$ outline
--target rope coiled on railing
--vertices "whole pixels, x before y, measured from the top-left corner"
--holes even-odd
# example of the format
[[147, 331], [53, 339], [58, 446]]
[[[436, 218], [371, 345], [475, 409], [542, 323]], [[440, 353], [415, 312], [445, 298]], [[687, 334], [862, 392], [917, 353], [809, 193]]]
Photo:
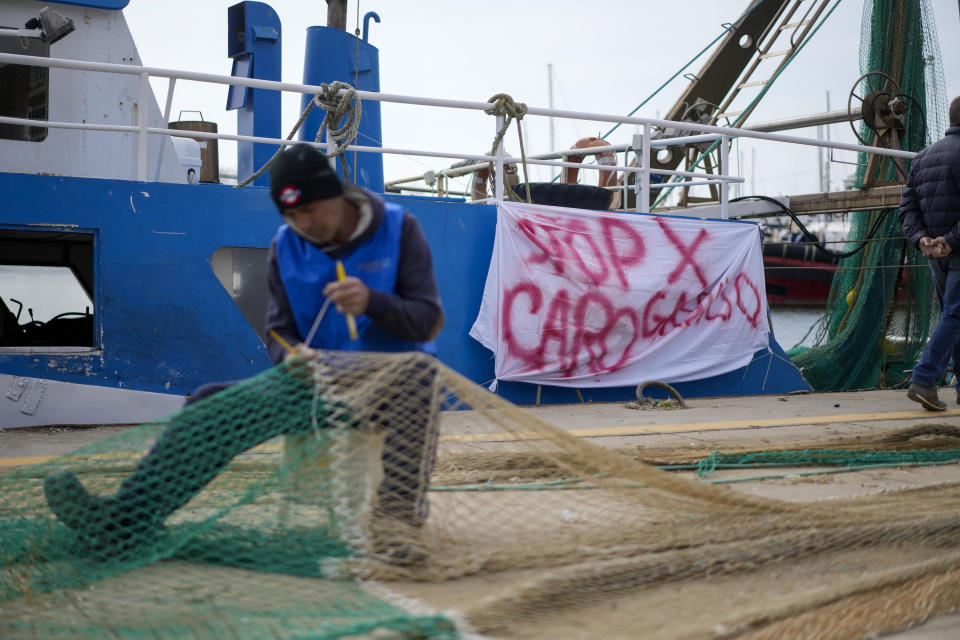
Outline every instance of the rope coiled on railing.
[[[497, 133], [493, 142], [489, 155], [496, 155], [496, 151], [512, 121], [515, 120], [519, 121], [526, 115], [528, 108], [526, 104], [515, 102], [510, 95], [503, 93], [497, 93], [487, 101], [493, 105], [484, 111], [487, 115], [504, 116], [504, 124]], [[529, 176], [526, 161], [522, 131], [518, 123], [517, 128], [524, 174], [527, 202], [531, 204], [532, 200], [529, 185]], [[489, 165], [489, 172], [491, 187], [495, 194], [496, 181], [497, 177], [492, 161]], [[519, 198], [505, 179], [504, 186], [509, 197], [513, 200], [519, 200]]]
[[[336, 81], [331, 83], [320, 84], [322, 91], [314, 96], [308, 104], [286, 139], [291, 141], [314, 106], [324, 109], [326, 113], [314, 141], [319, 143], [325, 131], [328, 131], [328, 138], [337, 144], [337, 149], [332, 155], [339, 158], [347, 181], [351, 181], [348, 167], [342, 156], [349, 145], [356, 139], [362, 114], [362, 104], [354, 87], [344, 82]], [[237, 184], [237, 188], [245, 186], [262, 176], [269, 168], [283, 150], [283, 146], [255, 173]]]

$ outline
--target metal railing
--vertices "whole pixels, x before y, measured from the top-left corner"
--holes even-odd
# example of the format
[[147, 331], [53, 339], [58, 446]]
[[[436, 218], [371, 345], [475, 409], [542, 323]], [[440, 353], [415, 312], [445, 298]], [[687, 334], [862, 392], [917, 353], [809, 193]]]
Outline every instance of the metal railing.
[[[731, 138], [755, 139], [907, 158], [916, 155], [910, 152], [773, 133], [656, 119], [564, 110], [528, 107], [526, 115], [637, 125], [643, 128], [643, 134], [635, 137], [633, 145], [615, 145], [558, 151], [526, 157], [527, 164], [634, 173], [637, 211], [649, 211], [651, 190], [707, 184], [720, 184], [721, 217], [727, 218], [730, 183], [745, 182], [744, 178], [728, 174], [729, 160], [729, 142]], [[139, 101], [146, 106], [152, 96], [149, 78], [167, 78], [169, 82], [163, 120], [168, 123], [176, 81], [182, 80], [314, 95], [323, 92], [319, 86], [161, 68], [0, 53], [0, 63], [139, 76]], [[48, 121], [0, 116], [0, 123], [24, 126], [136, 133], [137, 179], [145, 182], [148, 177], [147, 139], [149, 135], [159, 135], [281, 145], [310, 144], [330, 152], [335, 145], [326, 141], [318, 143], [232, 134], [179, 130], [148, 126], [148, 109], [142, 107], [138, 112], [136, 125], [118, 125]], [[505, 155], [502, 140], [493, 155], [464, 153], [457, 151], [436, 151], [350, 145], [348, 150], [360, 152], [467, 160], [477, 164], [440, 171], [444, 175], [473, 171], [492, 162], [496, 176], [494, 200], [503, 201], [505, 166], [520, 164], [522, 159]], [[720, 153], [719, 174], [699, 172], [656, 169], [646, 166], [654, 148], [719, 140]], [[489, 109], [492, 103], [419, 97], [357, 90], [358, 99], [391, 103], [481, 111]], [[640, 151], [638, 166], [625, 164], [601, 165], [554, 160], [565, 155], [586, 155], [606, 151]], [[653, 127], [678, 129], [699, 134], [665, 139], [653, 139]], [[697, 181], [651, 185], [650, 175], [676, 176]], [[497, 116], [495, 133], [503, 126], [503, 116]], [[405, 181], [424, 179], [420, 177], [390, 182], [395, 186]], [[627, 189], [627, 179], [618, 188]]]

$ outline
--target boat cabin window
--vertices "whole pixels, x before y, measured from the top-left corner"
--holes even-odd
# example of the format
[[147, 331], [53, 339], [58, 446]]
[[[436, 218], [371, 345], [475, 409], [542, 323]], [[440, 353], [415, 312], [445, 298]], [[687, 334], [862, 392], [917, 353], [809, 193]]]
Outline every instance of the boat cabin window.
[[[49, 87], [49, 71], [48, 67], [8, 64], [0, 63], [0, 116], [47, 121], [48, 117]], [[36, 38], [0, 37], [0, 52], [43, 57], [49, 57], [49, 45]], [[29, 126], [16, 124], [0, 123], [0, 139], [39, 142], [47, 138], [48, 128], [40, 126]]]
[[94, 316], [93, 258], [94, 236], [88, 233], [49, 231], [27, 231], [0, 228], [0, 351], [20, 351], [53, 350], [96, 347]]
[[266, 337], [267, 261], [268, 250], [263, 248], [239, 247], [221, 247], [213, 255], [211, 261], [212, 268], [216, 276], [250, 324], [263, 341]]

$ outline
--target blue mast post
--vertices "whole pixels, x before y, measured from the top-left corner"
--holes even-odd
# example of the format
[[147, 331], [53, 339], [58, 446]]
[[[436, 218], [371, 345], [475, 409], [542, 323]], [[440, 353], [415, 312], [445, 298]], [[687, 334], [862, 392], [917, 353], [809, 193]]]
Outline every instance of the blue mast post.
[[[281, 81], [281, 25], [278, 15], [269, 5], [260, 2], [244, 1], [228, 8], [228, 56], [233, 59], [231, 76]], [[237, 110], [237, 130], [239, 135], [275, 138], [281, 138], [281, 95], [279, 91], [236, 86], [229, 86], [226, 110]], [[259, 170], [275, 153], [276, 147], [260, 143], [238, 142], [238, 178], [242, 180]], [[259, 186], [268, 186], [269, 178], [267, 172], [252, 183]]]
[[[309, 27], [307, 33], [303, 84], [318, 85], [335, 81], [345, 82], [360, 90], [379, 92], [379, 51], [367, 41], [368, 18], [364, 18], [364, 39], [335, 28], [318, 26]], [[383, 192], [384, 178], [382, 154], [353, 152], [344, 153], [351, 177], [357, 184], [376, 192]], [[359, 127], [356, 145], [382, 147], [382, 136], [380, 103], [376, 101], [362, 101], [362, 117]], [[301, 129], [300, 140], [314, 141], [325, 115], [322, 110], [314, 108], [308, 116]], [[304, 95], [301, 104], [301, 111], [306, 108], [312, 96]], [[343, 177], [343, 171], [338, 160], [337, 167], [339, 175]], [[380, 18], [373, 14], [378, 23]]]

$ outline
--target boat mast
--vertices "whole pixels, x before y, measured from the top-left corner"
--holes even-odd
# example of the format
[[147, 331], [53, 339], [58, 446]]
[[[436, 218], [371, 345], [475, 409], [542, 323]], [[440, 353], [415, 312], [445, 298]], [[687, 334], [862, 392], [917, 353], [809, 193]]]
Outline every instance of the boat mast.
[[334, 28], [342, 30], [346, 30], [347, 7], [347, 0], [327, 0], [327, 27]]
[[[552, 64], [548, 63], [547, 67], [548, 75], [548, 105], [551, 110], [554, 108], [553, 97], [553, 75]], [[554, 119], [551, 115], [549, 119], [549, 148], [551, 152], [555, 150], [554, 127]]]

